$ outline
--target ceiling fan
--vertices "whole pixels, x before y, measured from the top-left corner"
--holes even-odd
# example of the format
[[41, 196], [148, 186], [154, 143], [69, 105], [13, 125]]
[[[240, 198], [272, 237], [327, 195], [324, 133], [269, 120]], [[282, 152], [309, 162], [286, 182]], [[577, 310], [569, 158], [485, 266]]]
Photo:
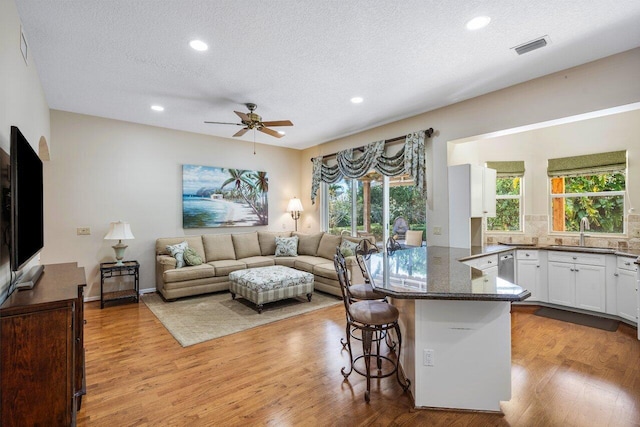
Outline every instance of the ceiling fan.
[[213, 124], [227, 124], [240, 126], [244, 126], [243, 128], [233, 135], [233, 137], [239, 137], [245, 134], [249, 129], [254, 129], [280, 139], [284, 134], [269, 128], [269, 127], [284, 126], [293, 126], [292, 122], [288, 120], [272, 121], [264, 121], [263, 123], [261, 116], [255, 113], [257, 105], [252, 103], [248, 103], [244, 105], [249, 109], [249, 113], [245, 113], [234, 111], [241, 118], [241, 123], [205, 121], [204, 123]]

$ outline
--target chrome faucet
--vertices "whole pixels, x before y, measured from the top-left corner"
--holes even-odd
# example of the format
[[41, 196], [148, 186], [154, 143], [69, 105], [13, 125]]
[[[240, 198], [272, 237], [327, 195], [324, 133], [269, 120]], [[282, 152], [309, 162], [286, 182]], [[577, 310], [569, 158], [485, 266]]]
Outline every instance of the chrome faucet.
[[590, 229], [590, 224], [588, 218], [589, 217], [584, 216], [580, 221], [580, 240], [579, 245], [581, 246], [585, 246], [584, 240], [585, 236], [584, 231]]

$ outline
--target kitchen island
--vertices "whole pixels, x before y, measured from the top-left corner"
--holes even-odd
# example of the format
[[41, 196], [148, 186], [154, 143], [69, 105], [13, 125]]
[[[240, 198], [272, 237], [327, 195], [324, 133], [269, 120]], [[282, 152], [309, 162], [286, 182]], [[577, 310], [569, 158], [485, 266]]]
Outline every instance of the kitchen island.
[[510, 312], [511, 302], [524, 300], [530, 296], [530, 292], [510, 282], [483, 273], [458, 261], [471, 255], [470, 249], [431, 246], [400, 250], [389, 253], [384, 252], [371, 255], [366, 264], [375, 289], [393, 298], [392, 302], [400, 311], [400, 325], [403, 336], [401, 365], [405, 375], [411, 382], [411, 390], [416, 407], [443, 408], [488, 411], [500, 411], [500, 402], [511, 399], [511, 323]]

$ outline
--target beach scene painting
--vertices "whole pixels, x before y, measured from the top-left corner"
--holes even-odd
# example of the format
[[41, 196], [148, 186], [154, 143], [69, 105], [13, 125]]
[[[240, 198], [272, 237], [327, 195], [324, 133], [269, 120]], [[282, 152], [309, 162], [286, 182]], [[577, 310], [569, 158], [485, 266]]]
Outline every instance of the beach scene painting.
[[190, 228], [250, 226], [268, 225], [268, 179], [267, 172], [194, 165], [183, 165], [183, 228]]

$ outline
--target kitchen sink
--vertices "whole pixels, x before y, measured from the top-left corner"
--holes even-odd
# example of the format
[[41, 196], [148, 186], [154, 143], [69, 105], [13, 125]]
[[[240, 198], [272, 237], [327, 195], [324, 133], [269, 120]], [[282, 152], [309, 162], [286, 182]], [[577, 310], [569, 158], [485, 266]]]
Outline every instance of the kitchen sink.
[[547, 248], [553, 249], [582, 252], [599, 253], [614, 253], [615, 251], [614, 249], [598, 247], [581, 246], [565, 245], [551, 245]]

